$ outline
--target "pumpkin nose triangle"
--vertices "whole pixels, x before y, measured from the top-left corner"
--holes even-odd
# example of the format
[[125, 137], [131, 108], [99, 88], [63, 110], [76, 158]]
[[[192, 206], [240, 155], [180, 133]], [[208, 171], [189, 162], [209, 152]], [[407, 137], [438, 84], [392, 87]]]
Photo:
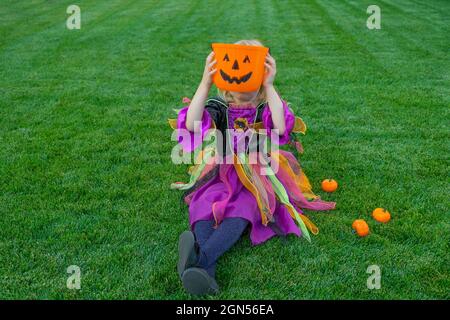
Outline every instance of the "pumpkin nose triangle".
[[239, 66], [237, 60], [235, 60], [233, 65], [232, 68], [234, 70], [239, 70]]

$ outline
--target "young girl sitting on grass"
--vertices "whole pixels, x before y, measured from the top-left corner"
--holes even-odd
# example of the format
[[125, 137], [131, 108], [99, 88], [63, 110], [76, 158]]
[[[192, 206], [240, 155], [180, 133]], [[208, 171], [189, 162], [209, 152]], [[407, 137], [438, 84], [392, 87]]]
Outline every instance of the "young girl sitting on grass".
[[[219, 288], [215, 279], [216, 264], [219, 258], [237, 242], [247, 227], [250, 227], [250, 238], [253, 245], [259, 245], [275, 235], [285, 236], [289, 234], [302, 235], [309, 240], [309, 230], [313, 233], [317, 233], [317, 228], [303, 215], [302, 208], [313, 210], [325, 210], [334, 209], [335, 203], [325, 202], [312, 193], [310, 184], [293, 154], [283, 150], [278, 150], [270, 155], [272, 162], [276, 161], [278, 165], [277, 172], [269, 170], [263, 175], [259, 164], [249, 164], [248, 154], [236, 156], [235, 149], [231, 148], [235, 162], [225, 161], [211, 161], [225, 158], [220, 150], [214, 151], [210, 148], [204, 148], [202, 154], [204, 161], [190, 169], [191, 178], [188, 184], [176, 183], [172, 184], [173, 188], [185, 190], [184, 200], [189, 206], [189, 220], [192, 231], [184, 231], [179, 238], [179, 251], [178, 272], [186, 292], [197, 295], [217, 293]], [[219, 90], [220, 97], [208, 99], [208, 95], [213, 82], [213, 76], [217, 71], [215, 67], [217, 57], [211, 52], [207, 58], [201, 82], [189, 106], [180, 110], [174, 129], [187, 132], [189, 136], [179, 134], [179, 142], [184, 152], [192, 152], [201, 146], [193, 136], [200, 135], [203, 139], [210, 128], [221, 131], [225, 144], [230, 142], [226, 133], [227, 129], [243, 132], [249, 129], [264, 128], [268, 136], [278, 133], [278, 138], [273, 141], [281, 145], [288, 144], [301, 151], [301, 144], [295, 139], [296, 133], [304, 132], [305, 128], [301, 119], [295, 116], [285, 101], [280, 98], [273, 85], [276, 73], [276, 61], [271, 55], [267, 54], [265, 61], [265, 77], [259, 90], [252, 92], [228, 92]], [[241, 40], [235, 44], [262, 46], [258, 40]], [[238, 70], [241, 61], [232, 61], [234, 70]], [[210, 161], [205, 162], [209, 155]]]

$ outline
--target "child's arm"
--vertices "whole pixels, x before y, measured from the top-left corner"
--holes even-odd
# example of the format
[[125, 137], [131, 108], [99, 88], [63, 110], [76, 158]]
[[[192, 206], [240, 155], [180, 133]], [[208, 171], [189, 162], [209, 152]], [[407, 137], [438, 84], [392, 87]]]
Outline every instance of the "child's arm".
[[216, 60], [214, 60], [214, 52], [211, 52], [206, 59], [205, 67], [202, 79], [198, 88], [195, 94], [192, 99], [187, 113], [186, 120], [186, 127], [189, 131], [194, 132], [199, 132], [201, 128], [200, 126], [200, 122], [202, 118], [206, 100], [207, 100], [209, 92], [213, 82], [212, 78], [218, 69], [213, 68], [216, 63]]
[[278, 129], [278, 134], [283, 135], [286, 129], [285, 118], [283, 106], [283, 103], [275, 89], [273, 85], [274, 80], [276, 73], [276, 63], [274, 59], [269, 53], [266, 58], [265, 67], [266, 65], [267, 71], [266, 76], [263, 84], [266, 92], [266, 98], [272, 115], [272, 119], [273, 123], [275, 129]]

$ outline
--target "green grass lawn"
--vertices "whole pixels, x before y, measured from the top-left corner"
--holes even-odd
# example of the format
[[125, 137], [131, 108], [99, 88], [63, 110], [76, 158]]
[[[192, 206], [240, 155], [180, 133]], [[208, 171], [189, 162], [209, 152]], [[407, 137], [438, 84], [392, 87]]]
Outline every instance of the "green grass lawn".
[[[188, 228], [187, 209], [180, 199], [181, 193], [169, 189], [170, 182], [186, 180], [186, 167], [171, 164], [172, 133], [166, 121], [181, 104], [181, 97], [194, 95], [211, 42], [229, 42], [256, 37], [269, 46], [278, 66], [277, 89], [309, 127], [302, 141], [306, 151], [300, 160], [317, 193], [324, 199], [338, 202], [333, 212], [308, 213], [321, 230], [311, 243], [292, 236], [285, 245], [279, 238], [253, 248], [247, 235], [219, 261], [217, 276], [221, 291], [218, 298], [231, 299], [419, 299], [450, 298], [449, 219], [449, 100], [450, 5], [449, 1], [322, 1], [190, 1], [27, 1], [1, 0], [0, 13], [0, 298], [79, 299], [171, 299], [190, 298], [182, 289], [176, 270], [178, 234]], [[75, 3], [81, 7], [81, 30], [66, 29], [66, 6]], [[366, 29], [367, 5], [380, 5], [382, 30]], [[71, 264], [81, 267], [81, 291], [66, 289], [67, 269]], [[367, 290], [367, 267], [373, 264], [381, 266], [381, 290]], [[352, 220], [363, 217], [370, 225], [371, 235], [360, 239], [351, 232]], [[381, 225], [371, 218], [371, 211], [378, 206], [389, 208], [393, 217], [390, 223]], [[319, 190], [321, 180], [330, 176], [338, 180], [341, 188], [332, 195]]]

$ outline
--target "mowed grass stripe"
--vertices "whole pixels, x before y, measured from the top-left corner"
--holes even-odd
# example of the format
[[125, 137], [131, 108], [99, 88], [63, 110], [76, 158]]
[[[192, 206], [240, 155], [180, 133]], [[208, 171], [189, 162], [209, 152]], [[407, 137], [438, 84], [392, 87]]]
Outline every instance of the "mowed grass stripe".
[[[0, 177], [0, 205], [2, 232], [0, 238], [0, 285], [0, 296], [8, 298], [161, 298], [170, 299], [191, 298], [182, 289], [175, 271], [177, 236], [188, 227], [187, 209], [180, 199], [180, 193], [168, 190], [170, 182], [186, 179], [186, 166], [175, 166], [170, 161], [170, 151], [175, 142], [169, 141], [171, 131], [165, 122], [184, 95], [192, 96], [200, 79], [205, 57], [212, 41], [232, 42], [242, 38], [259, 38], [272, 48], [278, 63], [277, 87], [309, 125], [308, 134], [302, 139], [306, 152], [300, 159], [316, 190], [326, 199], [339, 201], [337, 210], [329, 213], [308, 213], [322, 230], [311, 245], [291, 236], [285, 245], [280, 239], [273, 239], [262, 246], [252, 247], [246, 236], [219, 262], [218, 279], [222, 290], [219, 298], [255, 299], [276, 298], [446, 298], [449, 280], [446, 263], [449, 224], [443, 213], [447, 212], [446, 157], [442, 147], [449, 135], [445, 125], [445, 74], [441, 51], [445, 46], [444, 24], [438, 20], [431, 22], [437, 31], [431, 37], [424, 28], [391, 32], [389, 18], [383, 27], [389, 37], [365, 29], [366, 13], [346, 4], [266, 1], [239, 4], [217, 1], [207, 4], [201, 1], [125, 2], [102, 3], [91, 1], [82, 3], [82, 31], [65, 30], [65, 10], [52, 6], [56, 15], [39, 17], [47, 22], [60, 19], [61, 30], [55, 26], [29, 37], [6, 43], [7, 50], [0, 52], [1, 91]], [[379, 264], [382, 269], [382, 290], [371, 291], [366, 288], [366, 269], [369, 264]], [[66, 267], [77, 263], [82, 269], [82, 291], [66, 290]], [[430, 79], [424, 81], [423, 69], [408, 65], [407, 59], [425, 54], [417, 45], [420, 39], [429, 39], [428, 56], [422, 57], [421, 66], [430, 68]], [[350, 232], [351, 221], [362, 217], [368, 220], [373, 234], [360, 240]], [[389, 207], [394, 219], [387, 225], [375, 224], [370, 217], [371, 210], [378, 205]], [[318, 189], [321, 178], [336, 177], [341, 186], [337, 194], [324, 194]], [[404, 14], [388, 8], [396, 24], [413, 24]], [[432, 10], [412, 4], [408, 9], [418, 16]], [[370, 57], [373, 44], [384, 52]]]

